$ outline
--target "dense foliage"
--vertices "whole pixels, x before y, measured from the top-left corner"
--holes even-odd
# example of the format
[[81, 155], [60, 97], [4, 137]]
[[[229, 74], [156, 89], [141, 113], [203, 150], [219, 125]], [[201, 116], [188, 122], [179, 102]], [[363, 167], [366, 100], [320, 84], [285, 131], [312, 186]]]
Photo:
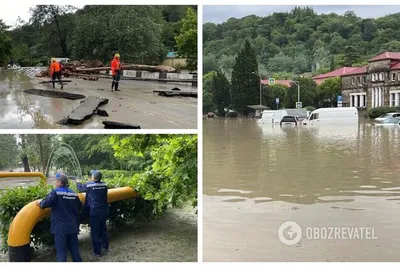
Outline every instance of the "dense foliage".
[[[88, 170], [92, 168], [101, 169], [105, 181], [110, 188], [129, 186], [134, 188], [141, 196], [135, 199], [120, 201], [111, 204], [109, 220], [110, 224], [117, 227], [128, 222], [134, 222], [158, 216], [167, 209], [189, 201], [195, 206], [197, 205], [197, 135], [152, 135], [64, 135], [54, 137], [53, 135], [42, 135], [42, 140], [56, 140], [66, 142], [73, 146], [78, 157], [82, 162], [82, 170]], [[36, 186], [21, 187], [0, 191], [0, 239], [7, 240], [9, 224], [21, 208], [27, 204], [43, 197], [51, 190], [51, 186], [41, 184]], [[51, 245], [53, 241], [49, 231], [49, 219], [45, 219], [37, 224], [32, 234], [32, 241], [35, 247], [41, 244]], [[7, 135], [11, 144], [10, 147], [14, 147], [15, 136]], [[35, 139], [27, 138], [27, 146], [31, 146]], [[2, 251], [7, 250], [7, 243], [2, 241]], [[103, 170], [102, 167], [116, 167], [116, 170]], [[71, 188], [76, 189], [75, 183], [71, 182]], [[0, 150], [9, 152], [3, 146]], [[88, 223], [83, 217], [81, 223]], [[118, 166], [124, 166], [120, 170]]]
[[[31, 17], [28, 22], [20, 21], [6, 36], [0, 20], [0, 43], [10, 44], [0, 50], [0, 65], [10, 62], [26, 66], [41, 64], [47, 64], [50, 57], [68, 57], [74, 59], [84, 59], [88, 60], [96, 59], [108, 64], [115, 52], [120, 53], [123, 62], [146, 64], [156, 64], [161, 62], [165, 57], [168, 51], [182, 51], [182, 55], [189, 56], [192, 51], [197, 49], [197, 25], [188, 24], [188, 19], [192, 21], [193, 17], [197, 19], [196, 6], [142, 6], [138, 5], [128, 6], [111, 5], [103, 6], [84, 6], [81, 10], [71, 6], [47, 5], [38, 5], [31, 9]], [[196, 41], [193, 43], [193, 26], [196, 31]], [[183, 31], [188, 35], [175, 40]], [[4, 42], [3, 36], [7, 37]]]
[[260, 73], [263, 78], [271, 77], [276, 73], [284, 75], [288, 73], [296, 75], [308, 72], [322, 73], [336, 67], [361, 64], [373, 56], [384, 51], [400, 51], [400, 13], [374, 19], [369, 18], [365, 19], [356, 16], [353, 11], [349, 11], [342, 15], [332, 13], [318, 15], [311, 7], [296, 7], [290, 12], [284, 12], [274, 13], [265, 17], [250, 15], [240, 19], [232, 18], [221, 24], [205, 23], [203, 27], [204, 53], [204, 72], [215, 71], [220, 67], [226, 72], [231, 73], [235, 62], [235, 57], [247, 39], [253, 45], [259, 64]]
[[178, 54], [188, 59], [188, 68], [191, 70], [196, 70], [197, 68], [197, 27], [197, 14], [193, 9], [189, 8], [187, 11], [186, 15], [182, 20], [182, 26], [180, 30], [180, 34], [175, 38], [177, 43]]

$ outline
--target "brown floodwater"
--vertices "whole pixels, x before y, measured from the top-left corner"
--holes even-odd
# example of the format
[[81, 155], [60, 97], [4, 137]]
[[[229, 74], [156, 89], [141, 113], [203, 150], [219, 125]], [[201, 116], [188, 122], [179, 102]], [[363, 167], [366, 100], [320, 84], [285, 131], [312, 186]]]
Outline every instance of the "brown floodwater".
[[[80, 105], [81, 100], [71, 100], [47, 97], [26, 94], [22, 91], [29, 89], [52, 89], [50, 84], [43, 85], [38, 82], [48, 78], [36, 78], [35, 75], [40, 68], [20, 68], [22, 69], [0, 71], [0, 129], [27, 129], [38, 128], [42, 129], [67, 128], [85, 128], [89, 129], [104, 128], [102, 121], [107, 120], [139, 125], [144, 129], [195, 129], [197, 125], [197, 98], [164, 97], [153, 94], [153, 90], [167, 90], [177, 87], [183, 90], [197, 91], [196, 87], [178, 84], [137, 81], [120, 81], [120, 92], [111, 92], [111, 79], [100, 79], [96, 81], [88, 81], [80, 79], [72, 79], [71, 83], [64, 85], [64, 92], [100, 97], [109, 99], [109, 103], [100, 107], [108, 112], [109, 117], [94, 115], [80, 125], [73, 125], [63, 126], [57, 123], [68, 116], [70, 112]], [[60, 86], [56, 85], [56, 90], [60, 90]]]
[[[204, 261], [400, 261], [400, 233], [398, 229], [400, 220], [400, 126], [380, 127], [364, 121], [360, 125], [314, 128], [309, 128], [305, 126], [289, 128], [267, 125], [261, 126], [251, 119], [204, 119], [203, 167], [204, 209]], [[311, 239], [304, 235], [304, 231], [310, 227], [368, 227], [373, 228], [375, 239]], [[286, 221], [295, 221], [303, 230], [303, 236], [297, 244], [291, 246], [283, 244], [278, 237], [278, 228]]]

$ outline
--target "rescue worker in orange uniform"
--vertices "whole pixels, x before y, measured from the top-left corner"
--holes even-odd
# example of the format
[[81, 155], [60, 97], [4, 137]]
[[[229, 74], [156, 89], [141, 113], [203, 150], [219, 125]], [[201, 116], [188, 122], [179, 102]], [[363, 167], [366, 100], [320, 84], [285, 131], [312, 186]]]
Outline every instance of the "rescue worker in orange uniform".
[[120, 56], [119, 54], [115, 54], [114, 58], [111, 62], [111, 72], [113, 80], [112, 82], [111, 91], [113, 91], [115, 86], [115, 91], [121, 91], [117, 88], [119, 87], [119, 82], [121, 74], [122, 69], [122, 65], [120, 61]]
[[53, 88], [55, 88], [55, 79], [57, 78], [59, 82], [61, 85], [61, 89], [63, 89], [63, 84], [61, 78], [62, 65], [59, 61], [58, 63], [55, 58], [52, 58], [51, 60], [52, 62], [50, 66], [50, 71], [49, 69], [50, 75], [52, 79]]

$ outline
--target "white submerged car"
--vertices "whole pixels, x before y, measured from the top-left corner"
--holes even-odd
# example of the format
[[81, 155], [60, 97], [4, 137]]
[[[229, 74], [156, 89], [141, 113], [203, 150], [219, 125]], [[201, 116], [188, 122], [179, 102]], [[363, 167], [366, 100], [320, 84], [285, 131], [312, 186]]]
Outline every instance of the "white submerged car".
[[304, 125], [314, 126], [322, 124], [330, 125], [345, 124], [353, 124], [358, 125], [359, 118], [358, 116], [358, 112], [357, 108], [353, 107], [342, 107], [340, 108], [322, 108], [314, 110], [307, 119], [303, 121]]
[[398, 117], [391, 117], [386, 119], [382, 121], [380, 121], [375, 125], [380, 126], [391, 126], [396, 125], [400, 126], [400, 116]]
[[385, 121], [386, 120], [393, 118], [400, 118], [400, 112], [394, 112], [390, 113], [387, 113], [377, 118], [375, 118], [375, 121], [379, 123], [381, 123]]

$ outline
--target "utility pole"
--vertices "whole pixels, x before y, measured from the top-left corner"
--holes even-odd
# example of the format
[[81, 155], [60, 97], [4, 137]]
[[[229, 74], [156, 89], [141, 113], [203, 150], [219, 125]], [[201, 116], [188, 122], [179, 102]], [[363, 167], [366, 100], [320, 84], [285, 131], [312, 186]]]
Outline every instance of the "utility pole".
[[300, 83], [297, 81], [290, 81], [293, 83], [296, 85], [297, 85], [298, 89], [298, 97], [297, 101], [299, 104], [300, 100]]

